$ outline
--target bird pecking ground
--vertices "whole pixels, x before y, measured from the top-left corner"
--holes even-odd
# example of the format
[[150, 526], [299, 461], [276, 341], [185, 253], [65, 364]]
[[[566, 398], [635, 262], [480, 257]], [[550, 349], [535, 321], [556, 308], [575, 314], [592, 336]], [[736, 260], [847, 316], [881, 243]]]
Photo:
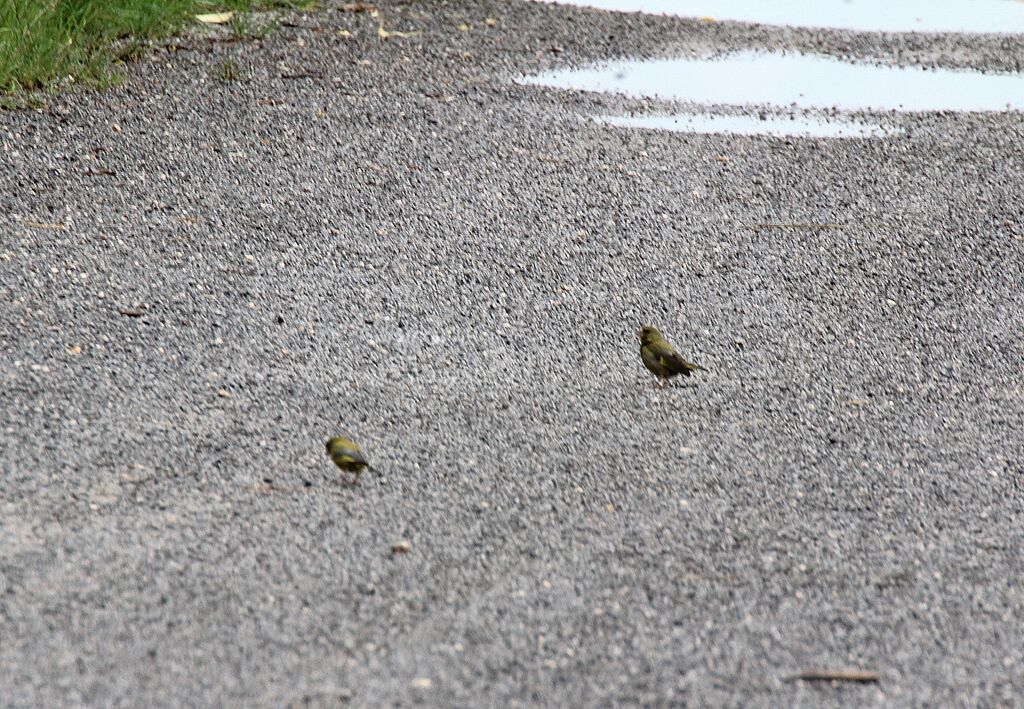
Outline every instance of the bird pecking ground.
[[[618, 15], [516, 2], [379, 2], [379, 17], [337, 3], [293, 17], [262, 39], [220, 42], [194, 32], [146, 56], [116, 90], [55, 96], [44, 111], [0, 112], [0, 692], [10, 706], [106, 705], [601, 706], [617, 705], [868, 706], [1015, 704], [1024, 697], [1021, 587], [1024, 322], [1022, 124], [1014, 114], [935, 114], [889, 119], [902, 131], [885, 139], [819, 140], [634, 132], [583, 121], [579, 116], [640, 107], [625, 98], [560, 93], [511, 83], [517, 75], [618, 55], [656, 55], [760, 44], [998, 70], [1024, 60], [1024, 39], [854, 34]], [[648, 321], [707, 371], [658, 392], [640, 362], [634, 330]], [[375, 468], [348, 486], [323, 450], [330, 435], [351, 435]], [[879, 684], [786, 682], [807, 667], [851, 667], [880, 672]]]

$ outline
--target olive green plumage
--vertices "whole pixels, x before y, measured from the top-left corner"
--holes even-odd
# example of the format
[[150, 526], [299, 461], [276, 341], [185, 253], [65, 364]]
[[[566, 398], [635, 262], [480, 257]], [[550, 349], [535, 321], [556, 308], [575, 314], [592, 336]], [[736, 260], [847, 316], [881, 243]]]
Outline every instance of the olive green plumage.
[[326, 444], [327, 452], [333, 461], [341, 470], [352, 473], [355, 477], [352, 484], [357, 484], [360, 476], [364, 470], [370, 467], [368, 462], [362, 453], [358, 444], [348, 438], [340, 437], [331, 437]]
[[641, 358], [646, 368], [656, 375], [659, 379], [659, 388], [665, 386], [670, 378], [679, 375], [690, 376], [693, 371], [705, 369], [700, 366], [687, 361], [678, 353], [675, 347], [665, 340], [660, 331], [652, 326], [644, 325], [636, 332], [641, 344], [640, 351]]

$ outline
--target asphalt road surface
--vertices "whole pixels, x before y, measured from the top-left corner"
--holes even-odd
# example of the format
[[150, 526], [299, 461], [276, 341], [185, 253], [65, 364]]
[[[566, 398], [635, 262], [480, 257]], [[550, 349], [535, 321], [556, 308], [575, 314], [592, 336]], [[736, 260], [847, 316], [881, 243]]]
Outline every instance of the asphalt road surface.
[[[741, 47], [789, 48], [941, 66], [1007, 69], [1024, 63], [1024, 38], [852, 34], [610, 14], [522, 2], [381, 2], [380, 16], [328, 7], [288, 18], [265, 38], [230, 42], [223, 29], [198, 30], [130, 66], [120, 88], [52, 97], [45, 111], [0, 112], [0, 701], [7, 706], [894, 706], [1015, 705], [1024, 702], [1024, 524], [1024, 268], [1024, 125], [1019, 114], [883, 115], [899, 131], [887, 139], [793, 139], [628, 131], [584, 119], [646, 103], [515, 85], [515, 76], [604, 57], [676, 55]], [[634, 332], [640, 321], [655, 324], [706, 372], [659, 392], [640, 363]], [[353, 489], [325, 455], [324, 440], [342, 432], [359, 440], [375, 468]], [[878, 684], [789, 681], [790, 674], [817, 667], [878, 671]]]

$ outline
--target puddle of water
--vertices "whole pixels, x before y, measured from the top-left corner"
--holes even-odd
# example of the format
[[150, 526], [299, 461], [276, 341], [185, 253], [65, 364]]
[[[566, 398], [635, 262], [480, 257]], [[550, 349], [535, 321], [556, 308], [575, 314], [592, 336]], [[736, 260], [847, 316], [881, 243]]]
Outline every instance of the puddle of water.
[[1024, 32], [1024, 4], [1019, 0], [552, 0], [559, 3], [609, 10], [708, 18], [765, 24], [846, 29], [860, 31], [1014, 33]]
[[522, 79], [523, 83], [566, 89], [618, 93], [641, 98], [655, 97], [674, 101], [738, 106], [763, 105], [785, 108], [895, 111], [995, 111], [1024, 108], [1024, 74], [980, 74], [976, 72], [858, 64], [818, 55], [772, 54], [757, 52], [741, 52], [718, 58], [704, 59], [689, 58], [622, 62], [581, 69], [547, 73]]
[[873, 138], [889, 135], [894, 131], [879, 126], [855, 121], [837, 120], [826, 120], [804, 115], [791, 118], [774, 116], [762, 118], [755, 116], [712, 114], [677, 114], [673, 115], [655, 115], [620, 117], [603, 117], [597, 120], [603, 123], [622, 127], [700, 133], [719, 133], [739, 135], [765, 135], [783, 137]]

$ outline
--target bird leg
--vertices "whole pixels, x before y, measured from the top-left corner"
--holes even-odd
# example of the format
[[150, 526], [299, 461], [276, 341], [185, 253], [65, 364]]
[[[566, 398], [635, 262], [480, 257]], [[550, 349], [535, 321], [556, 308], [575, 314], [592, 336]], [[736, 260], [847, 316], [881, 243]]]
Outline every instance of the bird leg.
[[654, 388], [658, 390], [662, 390], [668, 385], [669, 381], [666, 379], [658, 379], [658, 381], [654, 383]]

